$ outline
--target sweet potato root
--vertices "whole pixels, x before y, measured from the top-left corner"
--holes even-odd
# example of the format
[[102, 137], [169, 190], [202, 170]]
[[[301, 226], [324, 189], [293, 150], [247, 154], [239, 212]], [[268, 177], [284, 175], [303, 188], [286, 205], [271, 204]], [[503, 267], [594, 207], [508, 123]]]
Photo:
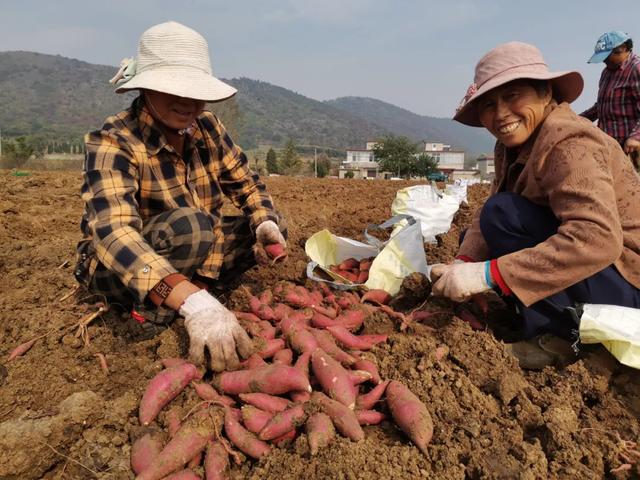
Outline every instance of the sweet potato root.
[[371, 374], [371, 381], [376, 384], [380, 384], [381, 380], [377, 367], [373, 362], [363, 358], [356, 361], [352, 366], [354, 369], [366, 371]]
[[229, 478], [229, 470], [230, 466], [229, 461], [229, 454], [220, 441], [210, 441], [208, 445], [204, 462], [205, 480], [225, 480]]
[[260, 440], [253, 434], [240, 425], [231, 409], [227, 409], [225, 414], [224, 427], [226, 435], [234, 446], [247, 455], [253, 458], [258, 459], [267, 454], [271, 451], [271, 447], [266, 443]]
[[372, 409], [377, 402], [381, 399], [390, 381], [386, 379], [386, 381], [379, 384], [370, 391], [368, 393], [359, 395], [356, 399], [356, 409], [365, 410]]
[[193, 382], [192, 384], [196, 392], [200, 398], [206, 401], [212, 402], [220, 404], [227, 406], [232, 406], [236, 403], [232, 398], [219, 394], [211, 385], [204, 383]]
[[274, 413], [280, 412], [285, 410], [290, 407], [290, 402], [283, 398], [262, 393], [241, 393], [239, 396], [242, 401], [256, 407], [261, 410]]
[[331, 399], [321, 392], [312, 392], [311, 401], [315, 403], [330, 417], [336, 428], [341, 434], [352, 440], [357, 441], [362, 440], [365, 435], [353, 411], [341, 403]]
[[284, 260], [287, 255], [286, 251], [283, 245], [279, 243], [273, 243], [275, 244], [270, 244], [263, 246], [266, 252], [273, 261], [273, 263]]
[[388, 304], [391, 299], [391, 295], [384, 290], [378, 289], [372, 289], [365, 293], [361, 299], [361, 303], [369, 302], [380, 305], [384, 305]]
[[296, 405], [282, 412], [277, 413], [273, 418], [269, 420], [259, 434], [259, 438], [262, 440], [273, 440], [286, 434], [305, 422], [307, 415], [302, 405]]
[[190, 363], [185, 363], [164, 370], [157, 374], [149, 383], [144, 393], [140, 403], [139, 412], [139, 417], [141, 425], [147, 425], [154, 420], [163, 407], [169, 403], [174, 398], [193, 380], [197, 379], [200, 375], [196, 367]]
[[134, 442], [131, 448], [131, 454], [130, 461], [133, 472], [137, 475], [139, 474], [151, 465], [159, 455], [163, 448], [162, 442], [159, 434], [146, 433]]
[[176, 471], [182, 468], [195, 456], [203, 451], [213, 432], [213, 427], [210, 421], [204, 422], [196, 422], [195, 421], [183, 425], [152, 463], [137, 476], [135, 480], [159, 480]]
[[318, 412], [309, 417], [305, 425], [306, 432], [311, 454], [314, 455], [322, 448], [330, 444], [335, 436], [335, 428], [329, 416], [322, 412]]
[[377, 425], [387, 418], [383, 413], [373, 410], [356, 410], [355, 413], [360, 425]]
[[376, 344], [386, 341], [388, 337], [387, 335], [360, 335], [358, 336], [354, 335], [345, 328], [341, 326], [326, 327], [327, 329], [334, 337], [339, 342], [348, 348], [363, 350], [369, 350]]
[[429, 412], [426, 407], [415, 394], [413, 394], [403, 383], [396, 381], [391, 381], [387, 387], [386, 392], [387, 404], [395, 422], [424, 454], [426, 454], [428, 445], [433, 435], [433, 423]]
[[163, 478], [162, 480], [201, 480], [201, 477], [197, 476], [191, 469], [186, 469], [172, 474]]
[[286, 348], [277, 352], [273, 357], [273, 363], [278, 363], [286, 365], [291, 365], [293, 361], [293, 352], [290, 348]]
[[218, 390], [224, 393], [235, 395], [235, 394], [256, 392], [265, 393], [273, 395], [279, 395], [295, 390], [312, 391], [307, 377], [293, 367], [279, 364], [275, 364], [248, 370], [244, 370], [232, 372], [224, 372], [217, 377], [214, 384]]
[[260, 432], [269, 421], [274, 417], [274, 413], [262, 410], [252, 405], [245, 405], [241, 407], [242, 421], [245, 428], [251, 432], [256, 434]]
[[351, 378], [349, 372], [342, 367], [342, 365], [321, 349], [319, 348], [312, 353], [311, 359], [311, 363], [314, 375], [322, 387], [322, 390], [331, 398], [338, 401], [352, 410], [355, 408], [355, 402], [357, 391]]
[[320, 348], [326, 352], [336, 360], [342, 364], [348, 366], [353, 364], [357, 361], [354, 357], [343, 350], [337, 345], [331, 333], [325, 330], [315, 329], [310, 330], [316, 339]]

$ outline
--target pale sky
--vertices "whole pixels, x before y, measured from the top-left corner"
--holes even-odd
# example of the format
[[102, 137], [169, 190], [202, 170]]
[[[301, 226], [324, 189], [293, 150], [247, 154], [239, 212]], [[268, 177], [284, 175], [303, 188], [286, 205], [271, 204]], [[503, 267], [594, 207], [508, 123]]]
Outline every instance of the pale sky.
[[173, 19], [197, 30], [209, 41], [215, 75], [225, 78], [244, 76], [281, 86], [317, 100], [348, 96], [373, 97], [424, 115], [450, 117], [473, 78], [474, 66], [481, 56], [499, 43], [515, 40], [531, 43], [539, 47], [552, 71], [577, 70], [585, 76], [585, 91], [573, 105], [580, 112], [595, 101], [598, 79], [604, 64], [586, 64], [599, 35], [613, 29], [626, 31], [635, 39], [640, 52], [640, 0], [619, 0], [612, 3], [592, 0], [447, 0], [237, 0], [233, 1], [201, 0], [101, 0], [0, 0], [0, 51], [23, 50], [60, 55], [99, 64], [117, 65], [122, 58], [135, 55], [138, 37], [149, 26]]

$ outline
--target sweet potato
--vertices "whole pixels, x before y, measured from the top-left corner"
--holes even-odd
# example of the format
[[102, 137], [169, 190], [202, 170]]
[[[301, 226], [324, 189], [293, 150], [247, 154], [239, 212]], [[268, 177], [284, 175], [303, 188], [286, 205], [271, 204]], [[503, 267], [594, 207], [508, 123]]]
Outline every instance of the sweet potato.
[[376, 384], [380, 384], [381, 380], [377, 367], [374, 363], [366, 359], [362, 358], [356, 361], [352, 366], [354, 369], [368, 371], [371, 375], [371, 381]]
[[230, 372], [223, 372], [214, 379], [214, 385], [218, 391], [233, 395], [244, 393], [258, 392], [276, 395], [287, 393], [293, 390], [311, 390], [308, 378], [293, 367], [279, 364], [274, 364], [256, 368], [249, 370], [245, 370]]
[[309, 308], [312, 308], [315, 312], [325, 316], [329, 318], [334, 319], [337, 317], [338, 313], [336, 309], [332, 307], [328, 307], [314, 304]]
[[259, 348], [256, 352], [256, 354], [264, 359], [271, 358], [277, 352], [285, 348], [285, 341], [281, 338], [273, 338], [275, 339], [267, 340], [261, 339]]
[[293, 361], [293, 352], [290, 348], [286, 348], [276, 352], [273, 358], [273, 363], [278, 363], [286, 365], [291, 365]]
[[486, 324], [480, 320], [472, 313], [466, 309], [462, 308], [457, 311], [457, 316], [461, 319], [469, 324], [473, 330], [481, 331], [486, 329]]
[[248, 322], [257, 322], [261, 321], [260, 317], [259, 317], [253, 313], [248, 312], [234, 311], [233, 312], [238, 320], [242, 320]]
[[305, 425], [306, 432], [311, 454], [314, 455], [319, 451], [319, 449], [329, 445], [335, 436], [335, 431], [334, 426], [329, 416], [322, 412], [318, 412], [309, 417]]
[[354, 258], [347, 258], [337, 265], [338, 269], [343, 270], [350, 270], [355, 268], [359, 268], [360, 262], [360, 261]]
[[386, 379], [386, 381], [379, 384], [370, 391], [368, 393], [359, 395], [356, 399], [356, 409], [364, 410], [371, 409], [382, 397], [390, 381]]
[[263, 358], [256, 353], [253, 353], [249, 358], [241, 362], [240, 363], [240, 367], [244, 369], [252, 369], [268, 365]]
[[139, 418], [142, 425], [147, 425], [154, 420], [163, 407], [169, 403], [174, 398], [193, 380], [199, 378], [200, 374], [195, 366], [190, 363], [185, 363], [164, 370], [157, 374], [149, 383], [144, 393], [140, 403], [139, 412]]
[[273, 261], [274, 263], [285, 259], [287, 255], [286, 251], [283, 245], [279, 243], [273, 243], [275, 244], [270, 244], [263, 246], [266, 252]]
[[260, 440], [253, 434], [240, 425], [231, 409], [227, 409], [225, 414], [224, 427], [226, 435], [233, 445], [247, 455], [253, 458], [258, 459], [270, 452], [271, 448], [268, 444]]
[[262, 393], [241, 393], [239, 396], [242, 401], [256, 407], [261, 410], [274, 413], [283, 411], [290, 407], [290, 402], [286, 399]]
[[252, 295], [249, 302], [249, 306], [252, 313], [261, 319], [271, 322], [275, 320], [275, 314], [272, 308], [267, 304], [261, 303], [259, 299]]
[[374, 257], [369, 257], [371, 258], [366, 258], [361, 260], [358, 267], [361, 272], [366, 271], [367, 273], [370, 269], [373, 262]]
[[373, 410], [356, 410], [355, 413], [357, 418], [360, 425], [377, 425], [387, 418], [383, 413]]
[[302, 405], [296, 405], [286, 410], [278, 413], [270, 419], [260, 432], [258, 437], [262, 440], [272, 440], [284, 435], [298, 426], [303, 424], [307, 417], [307, 415]]
[[21, 344], [13, 349], [7, 359], [7, 363], [11, 361], [18, 357], [23, 355], [34, 345], [38, 338], [33, 339], [28, 341]]
[[395, 422], [400, 428], [416, 445], [422, 453], [426, 454], [428, 445], [433, 435], [433, 423], [429, 412], [423, 402], [403, 384], [397, 381], [391, 381], [387, 387], [386, 392], [387, 404]]
[[363, 440], [364, 436], [364, 432], [357, 419], [354, 412], [341, 403], [331, 399], [321, 392], [312, 392], [311, 401], [315, 403], [330, 417], [336, 428], [341, 434], [355, 441]]
[[292, 349], [299, 353], [303, 353], [308, 351], [311, 352], [318, 348], [318, 344], [316, 339], [311, 332], [299, 325], [296, 325], [289, 329], [286, 333], [287, 340]]
[[273, 301], [274, 296], [272, 290], [267, 288], [258, 295], [258, 298], [261, 303], [266, 305], [270, 305]]
[[262, 410], [252, 405], [245, 405], [241, 407], [242, 420], [243, 426], [252, 433], [259, 433], [270, 420], [274, 417], [274, 413]]
[[277, 303], [273, 308], [274, 316], [276, 322], [280, 322], [289, 315], [295, 311], [287, 305], [283, 303]]
[[198, 396], [202, 399], [206, 401], [213, 402], [227, 406], [233, 406], [236, 402], [231, 398], [220, 394], [210, 385], [205, 383], [201, 383], [193, 382], [192, 384]]
[[360, 309], [350, 309], [348, 310], [343, 310], [339, 316], [335, 320], [336, 323], [351, 331], [357, 330], [363, 325], [366, 314], [364, 310]]
[[164, 419], [164, 423], [168, 431], [170, 437], [172, 438], [179, 429], [181, 425], [179, 409], [175, 407], [173, 407], [165, 414]]
[[229, 468], [230, 470], [229, 454], [220, 441], [210, 441], [208, 444], [204, 463], [205, 479], [208, 480], [225, 480], [229, 478]]
[[253, 337], [258, 337], [266, 340], [270, 340], [276, 338], [276, 331], [275, 327], [265, 320], [259, 320], [250, 322], [245, 320], [240, 322], [243, 328]]
[[270, 443], [279, 447], [292, 441], [297, 437], [297, 433], [296, 429], [294, 429], [272, 440], [270, 440]]
[[350, 373], [345, 370], [342, 365], [321, 349], [319, 348], [312, 353], [311, 359], [311, 363], [314, 375], [322, 387], [322, 390], [331, 398], [338, 401], [352, 410], [355, 408], [355, 402], [357, 391], [351, 378]]
[[203, 450], [212, 435], [213, 429], [209, 422], [192, 422], [182, 426], [161, 452], [150, 465], [139, 474], [136, 480], [159, 480], [176, 471], [182, 468], [195, 456]]
[[325, 330], [313, 329], [310, 330], [316, 339], [320, 348], [326, 352], [336, 360], [344, 365], [348, 366], [353, 364], [357, 361], [354, 357], [338, 347], [331, 333]]
[[179, 472], [177, 472], [163, 478], [162, 480], [201, 480], [201, 477], [197, 475], [190, 469], [186, 469]]
[[358, 336], [354, 335], [345, 328], [341, 326], [333, 326], [326, 329], [333, 335], [333, 337], [345, 346], [349, 348], [364, 350], [369, 350], [376, 344], [386, 341], [388, 337], [387, 335], [362, 335]]
[[303, 404], [301, 403], [305, 403], [310, 400], [310, 396], [311, 396], [310, 392], [304, 391], [294, 391], [290, 393], [290, 398], [291, 398], [293, 402]]
[[132, 470], [136, 475], [139, 474], [151, 465], [161, 452], [163, 447], [160, 435], [150, 433], [146, 433], [134, 442], [131, 448], [131, 454], [130, 461]]
[[384, 304], [384, 305], [388, 304], [391, 299], [391, 295], [384, 290], [380, 289], [371, 289], [363, 295], [361, 299], [361, 303], [369, 302], [380, 305]]
[[359, 385], [367, 381], [371, 380], [372, 376], [370, 372], [363, 370], [348, 370], [349, 379], [353, 385]]
[[356, 283], [361, 284], [363, 284], [367, 282], [369, 277], [369, 272], [367, 271], [360, 271], [358, 274], [356, 281]]
[[329, 326], [333, 326], [338, 324], [336, 320], [328, 317], [327, 316], [317, 312], [315, 312], [311, 320], [311, 324], [315, 327], [320, 329], [325, 328]]

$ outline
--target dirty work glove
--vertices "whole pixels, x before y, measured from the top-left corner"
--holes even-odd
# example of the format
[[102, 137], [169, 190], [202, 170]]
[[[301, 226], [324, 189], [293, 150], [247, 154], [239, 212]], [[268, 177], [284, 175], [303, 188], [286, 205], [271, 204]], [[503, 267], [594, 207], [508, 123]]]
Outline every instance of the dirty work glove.
[[437, 296], [444, 296], [456, 302], [462, 302], [467, 300], [474, 295], [488, 291], [494, 286], [489, 271], [489, 261], [485, 262], [478, 262], [456, 263], [448, 265], [441, 264], [433, 265], [431, 271], [431, 278], [435, 282], [432, 288], [432, 293]]
[[256, 248], [254, 248], [254, 254], [259, 264], [264, 265], [271, 263], [273, 259], [265, 252], [264, 247], [271, 244], [276, 244], [278, 243], [282, 245], [283, 249], [286, 249], [286, 242], [277, 224], [270, 220], [268, 220], [258, 225], [256, 229]]
[[185, 325], [190, 341], [189, 355], [192, 361], [198, 364], [203, 364], [205, 360], [205, 348], [208, 348], [211, 359], [210, 368], [217, 372], [238, 369], [239, 361], [236, 349], [244, 359], [252, 353], [252, 343], [246, 332], [239, 324], [234, 314], [227, 309], [215, 298], [205, 290], [200, 290], [188, 296], [178, 312], [185, 318]]

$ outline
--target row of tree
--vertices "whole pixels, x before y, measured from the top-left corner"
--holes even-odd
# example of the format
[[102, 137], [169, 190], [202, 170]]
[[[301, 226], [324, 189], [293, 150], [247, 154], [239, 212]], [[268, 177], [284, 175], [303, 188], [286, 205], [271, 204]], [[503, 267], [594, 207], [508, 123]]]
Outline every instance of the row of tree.
[[[273, 148], [269, 149], [266, 156], [266, 165], [267, 173], [272, 174], [277, 174], [292, 175], [299, 174], [305, 166], [298, 152], [299, 149], [291, 138], [286, 144], [279, 157]], [[313, 167], [313, 171], [314, 175], [321, 178], [327, 176], [330, 172], [331, 162], [327, 154], [323, 152], [317, 158]]]

